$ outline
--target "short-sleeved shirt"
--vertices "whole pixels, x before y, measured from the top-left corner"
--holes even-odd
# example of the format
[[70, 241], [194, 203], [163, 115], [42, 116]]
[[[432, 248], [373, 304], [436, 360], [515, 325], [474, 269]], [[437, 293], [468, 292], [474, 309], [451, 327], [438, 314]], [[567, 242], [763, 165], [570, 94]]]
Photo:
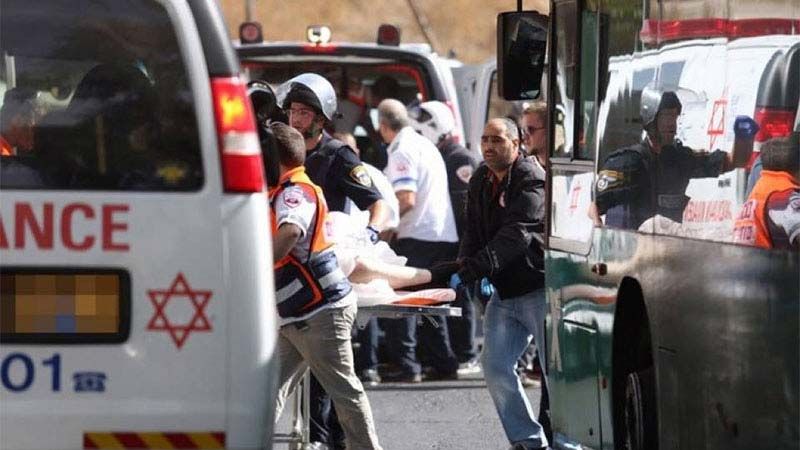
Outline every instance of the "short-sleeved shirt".
[[439, 151], [431, 141], [417, 133], [412, 127], [408, 126], [400, 130], [388, 148], [388, 163], [385, 172], [395, 192], [402, 191], [410, 191], [416, 194], [415, 206], [401, 217], [397, 230], [399, 239], [408, 238], [432, 242], [458, 242], [458, 237], [452, 207], [450, 203], [447, 178], [447, 173], [443, 159]]
[[[375, 167], [367, 163], [362, 163], [366, 169], [371, 178], [373, 183], [382, 196], [388, 207], [388, 216], [382, 224], [378, 224], [383, 228], [396, 228], [399, 223], [399, 204], [392, 188], [391, 184], [383, 173]], [[367, 211], [361, 210], [353, 204], [350, 207], [350, 215], [357, 214], [362, 214], [366, 215], [366, 221], [368, 224], [369, 219]], [[352, 200], [348, 200], [348, 203], [353, 203]]]
[[725, 169], [728, 154], [719, 150], [709, 153], [698, 153], [676, 141], [674, 144], [663, 147], [660, 153], [653, 152], [651, 146], [645, 142], [621, 149], [609, 155], [599, 173], [595, 187], [595, 200], [600, 214], [606, 214], [606, 225], [636, 229], [648, 218], [658, 214], [677, 222], [682, 222], [683, 211], [690, 198], [684, 194], [691, 178], [717, 177]]
[[345, 144], [333, 138], [324, 131], [323, 137], [319, 144], [309, 152], [305, 162], [306, 171], [312, 182], [322, 188], [330, 211], [337, 211], [349, 213], [347, 198], [351, 199], [359, 209], [365, 210], [382, 197], [361, 161], [353, 150]]
[[278, 229], [283, 224], [291, 223], [295, 225], [301, 230], [301, 237], [290, 253], [294, 257], [303, 262], [309, 257], [312, 235], [316, 225], [317, 202], [316, 197], [309, 187], [296, 184], [284, 189], [276, 195], [273, 204]]

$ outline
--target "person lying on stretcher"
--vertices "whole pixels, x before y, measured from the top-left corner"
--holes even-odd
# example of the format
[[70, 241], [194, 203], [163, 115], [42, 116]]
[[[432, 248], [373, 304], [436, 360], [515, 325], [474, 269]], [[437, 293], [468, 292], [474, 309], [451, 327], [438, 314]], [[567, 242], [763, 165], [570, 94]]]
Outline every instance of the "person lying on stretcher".
[[[456, 263], [435, 265], [431, 270], [406, 266], [406, 258], [396, 255], [384, 241], [373, 245], [362, 231], [363, 227], [358, 222], [364, 218], [337, 212], [329, 213], [329, 227], [331, 240], [336, 243], [334, 250], [343, 271], [353, 285], [359, 296], [359, 305], [363, 306], [384, 303], [391, 303], [410, 298], [414, 300], [406, 303], [419, 304], [427, 304], [451, 301], [455, 298], [454, 293], [448, 287], [448, 281], [451, 275], [459, 269]], [[399, 293], [394, 291], [414, 291], [415, 295]]]

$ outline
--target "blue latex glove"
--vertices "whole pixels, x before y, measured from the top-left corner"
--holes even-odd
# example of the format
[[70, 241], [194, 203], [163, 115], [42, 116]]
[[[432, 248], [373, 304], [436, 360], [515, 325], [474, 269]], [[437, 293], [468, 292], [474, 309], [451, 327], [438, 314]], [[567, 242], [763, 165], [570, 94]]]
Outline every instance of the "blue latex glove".
[[489, 298], [493, 295], [495, 291], [494, 287], [488, 279], [484, 277], [480, 282], [480, 287], [481, 293], [484, 297]]
[[751, 117], [744, 115], [740, 115], [736, 117], [734, 124], [734, 131], [735, 137], [740, 138], [753, 138], [757, 134], [760, 129], [759, 125]]
[[458, 273], [453, 273], [450, 278], [449, 283], [449, 287], [454, 290], [457, 290], [463, 283], [460, 276], [459, 277]]

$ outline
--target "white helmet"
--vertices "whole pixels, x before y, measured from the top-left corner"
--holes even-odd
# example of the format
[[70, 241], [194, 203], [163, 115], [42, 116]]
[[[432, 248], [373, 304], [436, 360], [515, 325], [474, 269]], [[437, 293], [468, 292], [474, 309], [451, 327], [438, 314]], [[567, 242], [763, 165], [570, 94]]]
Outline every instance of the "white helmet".
[[438, 144], [442, 138], [452, 133], [455, 129], [455, 118], [450, 108], [445, 104], [439, 101], [428, 101], [420, 104], [417, 111], [411, 111], [412, 121], [412, 125], [416, 131], [431, 140], [434, 144]]

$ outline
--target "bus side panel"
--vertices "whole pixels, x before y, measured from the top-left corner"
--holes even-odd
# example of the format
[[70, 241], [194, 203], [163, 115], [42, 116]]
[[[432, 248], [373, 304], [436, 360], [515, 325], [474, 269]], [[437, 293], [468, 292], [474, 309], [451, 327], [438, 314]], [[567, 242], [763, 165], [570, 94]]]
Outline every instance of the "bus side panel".
[[[659, 397], [679, 396], [680, 442], [703, 442], [707, 448], [763, 448], [798, 449], [800, 406], [798, 367], [800, 299], [798, 254], [664, 237], [653, 237], [654, 253], [661, 256], [652, 264], [651, 275], [642, 284], [649, 311], [652, 315], [654, 346], [670, 352], [670, 367], [674, 367], [674, 374], [656, 362], [660, 377]], [[679, 385], [676, 393], [670, 390], [667, 378], [677, 377]], [[688, 264], [687, 261], [706, 261], [702, 264]]]
[[591, 273], [588, 261], [596, 259], [593, 252], [586, 257], [550, 249], [547, 253], [547, 290], [549, 310], [547, 325], [548, 381], [555, 446], [572, 448], [579, 444], [599, 448], [604, 442], [613, 445], [613, 434], [610, 426], [611, 368], [611, 350], [614, 306], [613, 301], [615, 290], [605, 287], [598, 287], [598, 277]]

